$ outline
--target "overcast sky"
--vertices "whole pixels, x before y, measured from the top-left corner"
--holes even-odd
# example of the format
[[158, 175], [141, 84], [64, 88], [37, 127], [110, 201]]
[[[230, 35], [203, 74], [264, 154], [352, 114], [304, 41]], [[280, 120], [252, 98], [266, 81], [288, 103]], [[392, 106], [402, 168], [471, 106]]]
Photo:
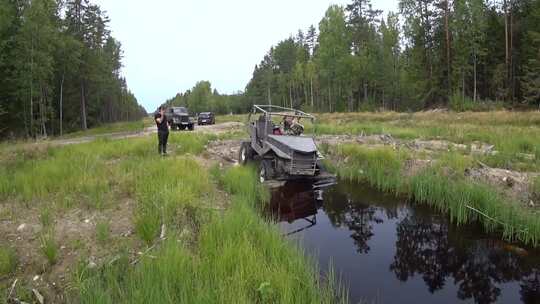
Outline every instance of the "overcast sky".
[[[121, 42], [124, 50], [123, 73], [127, 79], [128, 85], [140, 102], [148, 111], [152, 111], [167, 99], [194, 86], [198, 80], [207, 80], [221, 93], [229, 93], [243, 91], [252, 74], [254, 66], [258, 64], [270, 47], [279, 41], [297, 33], [298, 29], [307, 29], [311, 24], [318, 25], [330, 3], [344, 5], [353, 1], [345, 0], [210, 0], [94, 0], [107, 12], [111, 19], [110, 27], [114, 37]], [[397, 0], [372, 0], [374, 7], [388, 11], [397, 11]]]

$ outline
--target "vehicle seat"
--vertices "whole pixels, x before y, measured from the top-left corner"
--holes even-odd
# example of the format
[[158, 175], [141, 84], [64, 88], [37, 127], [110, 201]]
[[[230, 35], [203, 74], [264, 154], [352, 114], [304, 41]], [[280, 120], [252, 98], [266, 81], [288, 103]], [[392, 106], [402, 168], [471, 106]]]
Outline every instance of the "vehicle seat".
[[259, 137], [263, 135], [273, 134], [273, 123], [270, 121], [267, 122], [265, 117], [262, 115], [261, 115], [258, 120], [257, 123], [257, 134]]

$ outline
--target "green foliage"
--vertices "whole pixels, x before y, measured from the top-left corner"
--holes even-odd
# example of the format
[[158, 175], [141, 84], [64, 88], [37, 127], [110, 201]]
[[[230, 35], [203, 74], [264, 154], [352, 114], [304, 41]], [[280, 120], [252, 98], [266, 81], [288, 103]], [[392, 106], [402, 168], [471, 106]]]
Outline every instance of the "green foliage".
[[10, 247], [8, 247], [0, 246], [0, 277], [13, 273], [16, 269], [18, 262], [17, 254], [16, 254], [15, 250]]
[[[174, 237], [169, 238], [152, 254], [156, 258], [144, 258], [134, 267], [130, 266], [128, 258], [121, 258], [114, 263], [107, 263], [99, 270], [89, 270], [83, 267], [77, 271], [75, 286], [79, 294], [76, 302], [85, 303], [326, 303], [347, 302], [346, 298], [333, 283], [334, 277], [328, 277], [328, 284], [323, 284], [312, 260], [306, 258], [297, 246], [287, 243], [274, 225], [264, 221], [253, 208], [258, 203], [250, 200], [265, 197], [264, 190], [256, 183], [248, 182], [248, 178], [256, 179], [254, 170], [246, 167], [235, 167], [221, 174], [214, 172], [214, 176], [222, 176], [224, 184], [233, 196], [232, 206], [221, 216], [212, 216], [202, 225], [196, 251], [192, 251]], [[232, 177], [240, 178], [244, 183], [231, 182]], [[341, 296], [339, 301], [335, 295]]]
[[518, 240], [536, 246], [540, 241], [540, 219], [537, 214], [523, 208], [516, 202], [511, 202], [504, 198], [492, 187], [466, 179], [463, 172], [472, 165], [472, 159], [455, 153], [447, 154], [430, 166], [411, 176], [407, 176], [404, 166], [408, 157], [404, 151], [393, 151], [387, 148], [370, 149], [357, 145], [345, 145], [339, 147], [337, 151], [338, 155], [347, 161], [337, 169], [338, 174], [343, 178], [368, 182], [382, 190], [408, 194], [418, 202], [429, 204], [441, 211], [449, 214], [452, 220], [459, 224], [480, 221], [488, 231], [502, 231], [504, 237], [511, 240]]
[[53, 217], [50, 207], [44, 207], [43, 209], [42, 207], [39, 217], [40, 223], [42, 224], [43, 228], [47, 228], [50, 227], [54, 220]]
[[183, 93], [179, 93], [174, 97], [166, 101], [165, 104], [169, 106], [183, 106], [188, 108], [191, 113], [207, 112], [209, 111], [218, 114], [240, 113], [244, 113], [249, 110], [251, 105], [243, 95], [239, 93], [230, 95], [219, 94], [216, 89], [212, 90], [210, 82], [206, 81], [200, 81], [191, 89]]
[[109, 20], [105, 13], [96, 5], [87, 0], [75, 1], [43, 0], [39, 1], [1, 1], [0, 6], [0, 100], [6, 115], [0, 115], [0, 134], [19, 136], [48, 136], [99, 125], [109, 122], [137, 120], [146, 115], [146, 111], [138, 104], [136, 98], [127, 87], [125, 79], [120, 76], [122, 52], [120, 43], [111, 36], [108, 27]]
[[109, 240], [110, 236], [110, 225], [109, 221], [105, 220], [101, 220], [103, 221], [98, 221], [96, 225], [96, 239], [102, 244]]
[[531, 183], [531, 191], [533, 195], [533, 198], [535, 198], [538, 204], [539, 202], [540, 204], [540, 176], [535, 177]]
[[338, 172], [339, 176], [352, 180], [365, 181], [370, 183], [382, 190], [388, 191], [401, 189], [403, 182], [403, 178], [401, 174], [403, 164], [407, 156], [403, 153], [394, 151], [390, 148], [378, 149], [366, 149], [358, 145], [343, 145], [338, 147], [337, 154], [342, 157], [348, 159], [346, 165], [342, 166], [338, 166]]
[[220, 181], [224, 189], [228, 192], [238, 196], [245, 197], [248, 202], [255, 203], [268, 201], [269, 197], [268, 191], [260, 184], [256, 170], [247, 170], [242, 167], [233, 167], [220, 176]]
[[349, 134], [355, 136], [360, 134], [369, 135], [388, 134], [395, 138], [407, 140], [421, 139], [430, 140], [446, 140], [454, 143], [467, 145], [469, 150], [472, 145], [482, 143], [492, 145], [497, 152], [486, 155], [476, 155], [480, 160], [493, 167], [521, 170], [536, 171], [540, 170], [540, 116], [538, 112], [520, 112], [499, 111], [495, 112], [469, 112], [463, 113], [445, 112], [441, 113], [421, 112], [410, 114], [390, 112], [372, 113], [324, 114], [319, 115], [318, 123], [314, 125], [306, 124], [306, 132], [311, 132], [317, 134]]
[[[520, 1], [509, 4], [506, 12], [482, 0], [427, 1], [399, 0], [399, 12], [391, 12], [381, 17], [381, 11], [373, 8], [370, 0], [351, 0], [345, 8], [331, 4], [320, 23], [317, 31], [312, 25], [307, 39], [300, 30], [299, 35], [281, 41], [271, 48], [254, 70], [252, 78], [247, 86], [245, 95], [250, 102], [297, 107], [311, 111], [370, 111], [384, 109], [404, 111], [446, 106], [458, 111], [481, 110], [514, 106], [517, 101], [524, 102], [530, 108], [540, 106], [540, 55], [538, 51], [540, 32], [540, 5], [535, 1]], [[518, 26], [526, 30], [512, 32]], [[509, 24], [508, 15], [513, 16]]]
[[57, 243], [54, 238], [54, 233], [51, 231], [45, 233], [40, 236], [40, 248], [42, 253], [45, 257], [51, 266], [57, 263], [59, 253], [59, 249]]
[[500, 110], [504, 108], [502, 102], [495, 102], [487, 100], [479, 100], [475, 101], [471, 98], [467, 96], [463, 96], [462, 93], [456, 92], [450, 97], [449, 102], [449, 108], [454, 111], [458, 112], [473, 111], [479, 112], [483, 111], [487, 111]]

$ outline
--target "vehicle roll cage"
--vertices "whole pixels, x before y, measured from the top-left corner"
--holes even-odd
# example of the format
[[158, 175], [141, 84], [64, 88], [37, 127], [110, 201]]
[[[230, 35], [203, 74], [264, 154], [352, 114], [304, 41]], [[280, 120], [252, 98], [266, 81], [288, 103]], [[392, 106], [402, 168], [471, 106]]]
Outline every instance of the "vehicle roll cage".
[[313, 122], [315, 121], [315, 116], [296, 109], [288, 108], [279, 106], [271, 105], [253, 105], [252, 111], [250, 112], [249, 117], [253, 114], [260, 112], [270, 117], [273, 116], [289, 117], [293, 117], [309, 119]]

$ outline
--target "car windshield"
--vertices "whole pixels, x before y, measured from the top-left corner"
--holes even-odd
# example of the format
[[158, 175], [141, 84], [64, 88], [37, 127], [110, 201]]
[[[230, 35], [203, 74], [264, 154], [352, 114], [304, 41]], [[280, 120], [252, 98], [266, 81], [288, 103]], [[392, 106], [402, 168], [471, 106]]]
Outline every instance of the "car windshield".
[[187, 109], [185, 108], [174, 108], [174, 110], [173, 110], [175, 114], [185, 114], [187, 113]]
[[200, 113], [199, 116], [203, 118], [207, 118], [211, 115], [208, 113]]

